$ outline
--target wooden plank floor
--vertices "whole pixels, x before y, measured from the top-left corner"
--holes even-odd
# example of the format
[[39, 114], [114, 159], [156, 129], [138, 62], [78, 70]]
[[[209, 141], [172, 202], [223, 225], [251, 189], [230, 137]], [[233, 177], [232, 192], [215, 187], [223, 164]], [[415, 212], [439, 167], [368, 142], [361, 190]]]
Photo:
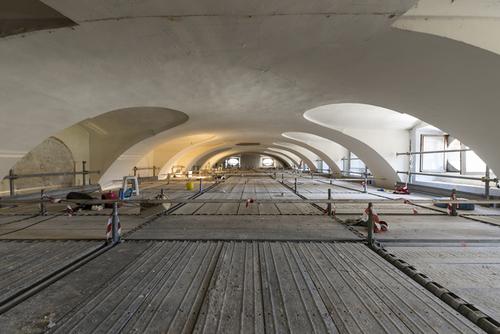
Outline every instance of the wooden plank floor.
[[[387, 221], [390, 229], [386, 232], [376, 234], [375, 237], [382, 241], [397, 241], [401, 242], [408, 241], [426, 241], [445, 242], [449, 241], [460, 242], [466, 242], [483, 241], [496, 242], [500, 241], [500, 228], [498, 227], [474, 221], [460, 217], [444, 216], [421, 216], [417, 215], [413, 216], [385, 216], [381, 215], [380, 219]], [[355, 227], [359, 232], [365, 235], [367, 234], [367, 229], [362, 227]], [[358, 218], [358, 216], [353, 216], [349, 218]]]
[[[106, 237], [106, 227], [108, 216], [67, 216], [61, 215], [59, 216], [41, 216], [24, 220], [9, 224], [4, 224], [0, 225], [0, 240], [43, 240], [104, 240]], [[120, 219], [122, 233], [128, 232], [144, 222], [144, 218], [137, 216], [121, 216]]]
[[80, 256], [103, 244], [99, 242], [90, 242], [84, 241], [80, 242], [64, 241], [57, 242], [51, 241], [41, 242], [19, 241], [0, 241], [0, 301], [4, 300], [18, 291], [32, 284], [36, 281], [68, 263]]
[[[208, 333], [458, 333], [481, 333], [477, 327], [360, 243], [272, 242], [214, 242], [186, 241], [155, 242], [139, 243], [142, 252], [137, 255], [128, 255], [134, 248], [131, 241], [122, 247], [117, 247], [61, 280], [57, 286], [47, 288], [36, 296], [37, 303], [26, 301], [0, 316], [0, 323], [7, 332], [13, 332], [23, 326], [23, 330], [46, 329], [40, 319], [50, 313], [52, 333], [104, 333], [113, 332], [134, 333], [185, 332]], [[81, 277], [95, 280], [93, 292], [68, 301], [64, 300], [65, 294], [69, 294], [81, 284]], [[92, 273], [100, 266], [108, 266], [114, 260], [121, 269], [112, 276], [101, 279]], [[21, 313], [24, 321], [15, 321]], [[128, 259], [126, 266], [120, 263]]]
[[483, 247], [466, 245], [455, 247], [440, 247], [420, 245], [412, 247], [401, 246], [397, 247], [387, 247], [388, 251], [409, 263], [438, 283], [467, 301], [494, 319], [500, 319], [500, 245]]
[[[274, 204], [270, 203], [266, 204], [242, 203], [188, 203], [172, 213], [174, 215], [273, 215], [277, 214], [286, 215], [321, 215], [322, 212], [310, 204], [304, 203], [284, 203]], [[210, 191], [200, 196], [199, 199], [237, 199], [241, 200], [258, 199], [301, 199], [296, 194], [276, 181], [268, 177], [232, 177]]]
[[292, 216], [288, 215], [268, 216], [237, 215], [231, 216], [193, 216], [173, 215], [159, 218], [131, 234], [127, 239], [182, 240], [312, 240], [347, 240], [356, 241], [361, 239], [343, 225], [336, 222], [329, 216]]

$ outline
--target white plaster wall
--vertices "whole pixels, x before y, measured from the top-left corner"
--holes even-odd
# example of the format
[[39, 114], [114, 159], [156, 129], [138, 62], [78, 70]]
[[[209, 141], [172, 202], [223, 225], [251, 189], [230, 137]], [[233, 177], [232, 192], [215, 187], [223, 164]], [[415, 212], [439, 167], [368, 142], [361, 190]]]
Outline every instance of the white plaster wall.
[[[349, 152], [346, 148], [332, 141], [309, 133], [295, 132], [287, 132], [282, 134], [286, 138], [294, 139], [294, 140], [302, 142], [312, 146], [325, 153], [333, 162], [339, 170], [342, 170], [342, 158], [346, 158]], [[331, 168], [335, 167], [332, 164]]]
[[500, 39], [495, 37], [500, 29], [500, 2], [496, 0], [459, 0], [455, 1], [445, 0], [419, 0], [413, 7], [396, 21], [393, 26], [397, 28], [442, 36], [472, 45], [500, 54]]
[[[77, 171], [82, 171], [82, 161], [86, 161], [86, 170], [93, 170], [92, 165], [90, 150], [90, 133], [83, 127], [79, 125], [75, 125], [56, 134], [53, 136], [64, 142], [67, 147], [71, 150], [76, 166]], [[98, 181], [100, 177], [99, 175], [89, 175], [91, 182], [94, 183]], [[82, 182], [82, 176], [78, 175], [76, 179], [76, 184], [81, 186]]]
[[[359, 129], [345, 129], [344, 132], [349, 135], [355, 137], [364, 142], [372, 148], [388, 162], [395, 171], [401, 170], [405, 170], [408, 164], [408, 160], [407, 156], [396, 156], [396, 152], [407, 152], [410, 147], [410, 130], [399, 130], [387, 129], [381, 130]], [[371, 167], [367, 165], [369, 169]]]

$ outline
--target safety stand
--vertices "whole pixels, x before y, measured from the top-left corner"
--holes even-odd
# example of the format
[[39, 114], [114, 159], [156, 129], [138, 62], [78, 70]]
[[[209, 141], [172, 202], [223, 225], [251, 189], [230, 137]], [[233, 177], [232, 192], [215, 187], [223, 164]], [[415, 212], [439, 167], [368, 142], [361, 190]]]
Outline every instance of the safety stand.
[[297, 194], [297, 178], [295, 178], [294, 181], [294, 193]]
[[121, 237], [119, 231], [119, 226], [120, 222], [118, 212], [118, 203], [114, 201], [113, 205], [112, 222], [112, 243], [115, 244], [120, 242]]
[[202, 180], [200, 177], [199, 182], [199, 192], [201, 193], [203, 191]]
[[281, 183], [284, 184], [284, 175], [282, 172]]

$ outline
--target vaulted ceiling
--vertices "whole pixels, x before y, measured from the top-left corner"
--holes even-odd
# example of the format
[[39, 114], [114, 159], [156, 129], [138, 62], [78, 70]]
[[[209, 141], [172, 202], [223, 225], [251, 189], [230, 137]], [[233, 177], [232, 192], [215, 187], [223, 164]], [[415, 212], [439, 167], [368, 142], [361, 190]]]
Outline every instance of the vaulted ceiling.
[[[262, 152], [274, 143], [290, 140], [281, 134], [293, 132], [316, 135], [355, 153], [367, 163], [372, 171], [390, 182], [397, 180], [391, 154], [384, 151], [377, 132], [366, 138], [367, 129], [382, 132], [403, 128], [420, 119], [443, 129], [469, 145], [495, 170], [500, 171], [500, 156], [496, 154], [499, 136], [496, 129], [500, 119], [497, 96], [500, 79], [500, 55], [453, 39], [393, 27], [394, 23], [418, 2], [411, 0], [309, 1], [213, 0], [209, 1], [181, 0], [114, 1], [108, 0], [44, 0], [42, 4], [52, 10], [44, 18], [65, 20], [69, 24], [60, 26], [40, 25], [38, 31], [28, 28], [7, 32], [6, 23], [13, 19], [20, 23], [29, 14], [13, 10], [8, 18], [0, 16], [4, 38], [0, 39], [0, 174], [5, 174], [17, 160], [46, 138], [87, 119], [116, 110], [138, 107], [166, 108], [184, 113], [189, 119], [183, 124], [141, 137], [122, 153], [137, 159], [126, 163], [133, 165], [143, 156], [170, 143], [177, 143], [169, 158], [184, 151], [186, 162], [244, 141], [262, 143]], [[321, 122], [311, 120], [311, 111], [319, 107]], [[139, 123], [141, 117], [153, 117], [139, 114], [131, 116], [129, 124]], [[181, 138], [210, 138], [194, 142]], [[379, 108], [391, 111], [389, 116], [382, 115]]]

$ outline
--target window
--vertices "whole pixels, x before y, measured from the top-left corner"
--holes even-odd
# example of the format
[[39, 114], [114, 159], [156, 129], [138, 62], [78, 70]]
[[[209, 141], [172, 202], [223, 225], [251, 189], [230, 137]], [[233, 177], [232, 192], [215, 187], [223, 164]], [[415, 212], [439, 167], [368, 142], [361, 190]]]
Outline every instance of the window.
[[364, 162], [351, 152], [350, 153], [350, 171], [353, 172], [365, 172], [365, 167], [366, 169]]
[[324, 172], [328, 173], [330, 172], [330, 168], [323, 160], [319, 159], [317, 160], [316, 161], [316, 167], [319, 172]]
[[[446, 153], [446, 159], [447, 163], [446, 168], [447, 172], [456, 172], [460, 173], [462, 170], [462, 152], [448, 152], [450, 153]], [[459, 150], [463, 148], [461, 142], [456, 139], [452, 139], [449, 143], [447, 147], [447, 150]], [[448, 140], [450, 140], [449, 137]]]
[[[445, 153], [434, 153], [432, 154], [420, 154], [421, 158], [420, 165], [421, 172], [446, 172], [445, 157]], [[446, 136], [440, 135], [421, 135], [421, 152], [432, 151], [440, 151], [445, 150], [446, 144]]]
[[[473, 151], [464, 151], [460, 152], [434, 153], [420, 155], [420, 172], [456, 173], [462, 175], [469, 174], [484, 175], [486, 168], [485, 162]], [[440, 151], [445, 150], [449, 151], [469, 149], [458, 140], [448, 135], [433, 135], [421, 135], [421, 142], [420, 144], [421, 152], [432, 151]]]
[[371, 173], [367, 168], [364, 162], [353, 153], [349, 152], [347, 158], [342, 158], [342, 164], [343, 172], [347, 174], [351, 174], [351, 173], [356, 176], [362, 175], [366, 172]]
[[240, 163], [240, 158], [238, 157], [230, 157], [225, 161], [226, 167], [232, 168], [239, 167]]
[[465, 172], [469, 174], [484, 174], [486, 170], [486, 165], [484, 162], [475, 152], [471, 151], [466, 151], [465, 154]]
[[268, 157], [263, 157], [261, 161], [261, 165], [264, 167], [274, 167], [275, 163], [273, 159]]

